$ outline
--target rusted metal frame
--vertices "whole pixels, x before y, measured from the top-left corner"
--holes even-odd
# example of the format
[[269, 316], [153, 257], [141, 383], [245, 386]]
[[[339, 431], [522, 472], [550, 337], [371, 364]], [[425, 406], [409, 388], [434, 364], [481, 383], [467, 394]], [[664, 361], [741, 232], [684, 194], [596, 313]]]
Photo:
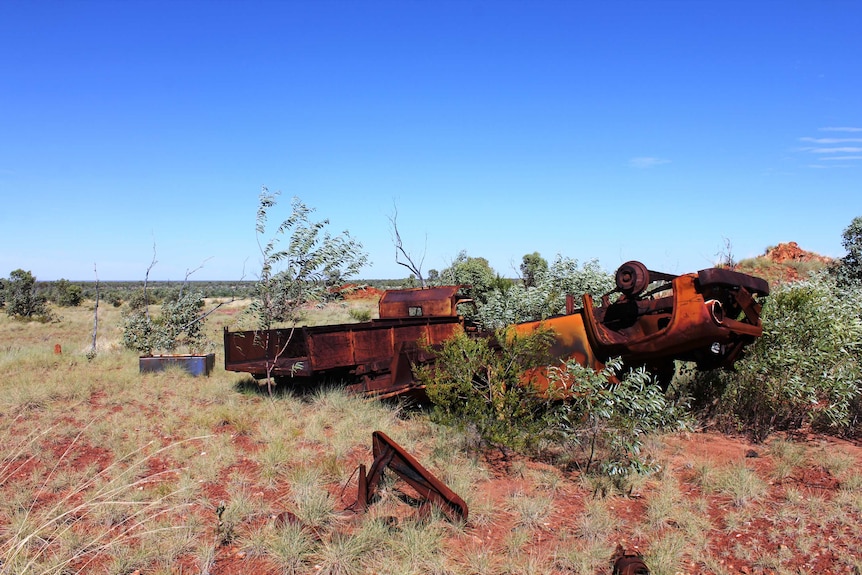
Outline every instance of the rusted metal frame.
[[767, 281], [761, 278], [721, 268], [710, 268], [697, 272], [698, 281], [702, 287], [713, 285], [720, 285], [732, 288], [743, 288], [752, 293], [763, 296], [769, 295], [769, 285]]
[[720, 325], [726, 327], [736, 333], [758, 337], [762, 335], [762, 324], [759, 313], [762, 306], [756, 302], [750, 293], [743, 286], [732, 294], [736, 302], [739, 305], [748, 321], [743, 321], [727, 318], [721, 320]]
[[468, 517], [468, 508], [465, 502], [447, 486], [428, 471], [411, 455], [382, 432], [374, 431], [372, 437], [374, 460], [367, 474], [365, 464], [360, 465], [359, 472], [358, 501], [359, 507], [364, 510], [371, 503], [382, 480], [384, 470], [388, 467], [412, 487], [427, 502], [435, 504], [450, 517], [465, 522]]
[[745, 315], [753, 325], [761, 326], [760, 313], [762, 309], [762, 305], [754, 299], [751, 293], [745, 287], [741, 287], [735, 294], [736, 302], [739, 304]]

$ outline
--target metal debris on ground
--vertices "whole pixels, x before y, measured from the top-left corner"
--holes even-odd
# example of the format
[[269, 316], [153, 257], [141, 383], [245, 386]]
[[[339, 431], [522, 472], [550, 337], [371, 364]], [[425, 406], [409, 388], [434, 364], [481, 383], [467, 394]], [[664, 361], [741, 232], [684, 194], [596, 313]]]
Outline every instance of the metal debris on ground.
[[411, 455], [380, 430], [372, 433], [372, 444], [374, 459], [369, 469], [362, 463], [359, 468], [358, 505], [362, 511], [373, 503], [383, 479], [383, 473], [387, 468], [394, 472], [414, 489], [421, 499], [422, 503], [419, 509], [420, 514], [428, 514], [432, 505], [437, 507], [452, 520], [467, 522], [468, 514], [467, 504], [447, 486], [427, 470]]

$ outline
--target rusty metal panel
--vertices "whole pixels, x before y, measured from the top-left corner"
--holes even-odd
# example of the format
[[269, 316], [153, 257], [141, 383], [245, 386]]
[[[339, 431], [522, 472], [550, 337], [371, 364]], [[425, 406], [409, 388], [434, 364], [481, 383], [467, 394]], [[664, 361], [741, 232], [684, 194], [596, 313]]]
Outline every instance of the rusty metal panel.
[[[303, 329], [230, 332], [225, 328], [224, 336], [225, 370], [251, 373], [259, 376], [267, 374], [270, 367], [272, 375], [311, 375], [311, 369], [308, 353], [306, 336]], [[297, 370], [297, 364], [301, 364], [301, 368]]]
[[358, 331], [354, 332], [354, 358], [357, 365], [374, 362], [387, 361], [392, 357], [393, 349], [393, 344], [395, 329], [391, 327], [384, 329], [378, 329]]
[[326, 370], [341, 367], [355, 365], [352, 341], [353, 332], [349, 330], [324, 333], [311, 333], [309, 340], [309, 355], [311, 359], [313, 370]]
[[396, 332], [395, 337], [395, 346], [399, 343], [412, 344], [419, 346], [426, 340], [427, 329], [427, 325], [423, 324], [417, 325], [408, 325], [399, 327]]
[[436, 317], [443, 316], [457, 316], [457, 296], [460, 286], [441, 286], [437, 287], [386, 291], [380, 298], [378, 306], [380, 318]]
[[449, 339], [463, 330], [461, 323], [453, 321], [452, 322], [428, 324], [426, 328], [425, 337], [429, 345], [438, 345]]

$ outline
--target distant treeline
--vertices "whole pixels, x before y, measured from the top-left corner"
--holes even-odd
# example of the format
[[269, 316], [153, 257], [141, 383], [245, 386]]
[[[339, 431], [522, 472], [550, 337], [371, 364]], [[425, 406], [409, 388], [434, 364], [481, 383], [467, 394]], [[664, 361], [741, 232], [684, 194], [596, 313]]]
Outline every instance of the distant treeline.
[[[190, 290], [203, 293], [205, 298], [233, 298], [240, 299], [252, 297], [257, 281], [179, 281], [149, 281], [146, 286], [148, 300], [152, 303], [174, 300], [181, 290]], [[97, 283], [93, 281], [80, 281], [59, 280], [55, 281], [36, 281], [36, 292], [49, 301], [56, 302], [61, 301], [72, 285], [76, 291], [80, 290], [80, 299], [95, 300]], [[144, 281], [99, 281], [98, 286], [99, 298], [118, 307], [144, 289]], [[393, 289], [401, 287], [411, 287], [412, 282], [408, 278], [398, 280], [357, 280], [350, 282], [351, 285], [368, 286], [380, 289]]]

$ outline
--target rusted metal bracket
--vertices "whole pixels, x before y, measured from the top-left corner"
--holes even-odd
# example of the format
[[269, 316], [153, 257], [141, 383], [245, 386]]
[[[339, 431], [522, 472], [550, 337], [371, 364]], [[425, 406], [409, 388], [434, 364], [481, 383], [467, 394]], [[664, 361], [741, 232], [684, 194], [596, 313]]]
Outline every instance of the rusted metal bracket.
[[388, 467], [410, 485], [424, 501], [423, 507], [428, 504], [436, 505], [452, 519], [466, 522], [468, 515], [468, 507], [462, 499], [421, 465], [417, 460], [382, 432], [376, 430], [372, 435], [374, 461], [367, 473], [365, 464], [359, 465], [358, 505], [363, 511], [372, 503], [378, 488], [382, 482], [384, 469]]
[[624, 552], [621, 546], [618, 546], [616, 551], [612, 559], [613, 566], [612, 575], [649, 575], [650, 572], [641, 555], [637, 553], [628, 552]]

